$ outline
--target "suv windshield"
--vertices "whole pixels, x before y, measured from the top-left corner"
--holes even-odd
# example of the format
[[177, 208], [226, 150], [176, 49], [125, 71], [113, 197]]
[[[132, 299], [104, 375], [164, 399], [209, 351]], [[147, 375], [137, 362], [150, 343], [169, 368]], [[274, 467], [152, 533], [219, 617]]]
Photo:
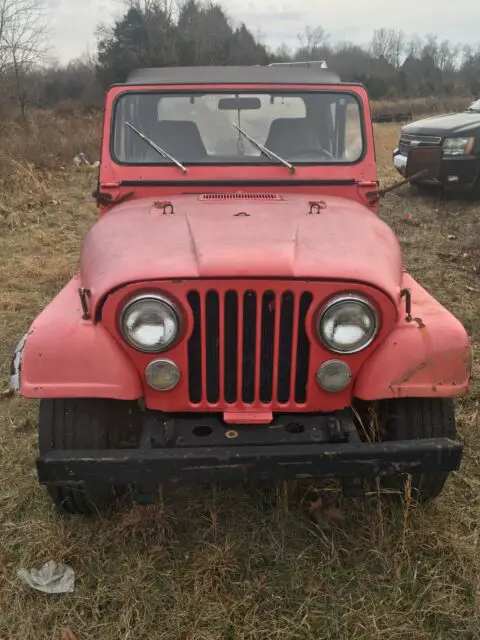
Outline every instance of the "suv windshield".
[[[362, 119], [359, 101], [351, 93], [328, 91], [297, 92], [227, 93], [223, 92], [195, 93], [128, 92], [120, 96], [116, 104], [112, 153], [115, 160], [125, 164], [172, 164], [171, 157], [183, 164], [279, 164], [274, 157], [270, 157], [239, 131], [238, 127], [252, 139], [280, 158], [295, 165], [304, 164], [356, 163], [363, 155]], [[134, 128], [172, 157], [163, 156], [135, 132]]]

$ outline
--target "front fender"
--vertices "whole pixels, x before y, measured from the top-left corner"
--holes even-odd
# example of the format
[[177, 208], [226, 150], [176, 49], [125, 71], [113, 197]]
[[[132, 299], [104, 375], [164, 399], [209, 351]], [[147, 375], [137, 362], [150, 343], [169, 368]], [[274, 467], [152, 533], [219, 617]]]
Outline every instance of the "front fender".
[[12, 363], [11, 387], [18, 389], [22, 395], [28, 398], [109, 398], [125, 400], [133, 400], [142, 397], [142, 388], [138, 373], [126, 355], [103, 326], [82, 318], [82, 311], [78, 292], [79, 280], [76, 276], [66, 286], [38, 316], [27, 334], [18, 345]]
[[412, 290], [412, 314], [414, 319], [410, 323], [403, 319], [374, 352], [361, 368], [356, 381], [354, 392], [355, 397], [365, 400], [372, 400], [396, 397], [454, 397], [463, 395], [467, 392], [471, 375], [472, 358], [470, 341], [467, 332], [459, 321], [412, 278], [404, 273], [403, 286]]

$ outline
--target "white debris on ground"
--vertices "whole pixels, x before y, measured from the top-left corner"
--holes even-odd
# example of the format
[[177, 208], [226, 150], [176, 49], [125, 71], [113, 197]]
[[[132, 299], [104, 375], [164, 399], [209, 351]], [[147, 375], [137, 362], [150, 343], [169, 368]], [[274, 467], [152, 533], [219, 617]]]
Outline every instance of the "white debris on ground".
[[97, 168], [100, 166], [100, 162], [98, 161], [91, 163], [85, 153], [81, 152], [82, 153], [79, 153], [74, 157], [73, 162], [77, 167], [87, 167], [93, 169]]
[[25, 583], [32, 588], [38, 591], [51, 594], [56, 594], [73, 593], [75, 586], [75, 573], [73, 569], [67, 565], [50, 560], [39, 569], [34, 568], [30, 570], [22, 569], [18, 570], [17, 575]]

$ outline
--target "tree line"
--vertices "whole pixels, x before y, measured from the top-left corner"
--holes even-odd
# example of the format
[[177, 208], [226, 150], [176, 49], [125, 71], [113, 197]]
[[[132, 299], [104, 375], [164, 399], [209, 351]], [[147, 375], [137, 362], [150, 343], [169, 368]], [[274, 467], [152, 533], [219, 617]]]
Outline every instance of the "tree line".
[[27, 106], [47, 108], [72, 100], [87, 109], [95, 109], [101, 106], [105, 89], [115, 82], [122, 82], [132, 70], [141, 67], [179, 65], [245, 65], [322, 59], [345, 80], [365, 83], [373, 100], [458, 95], [477, 97], [480, 92], [480, 46], [461, 45], [441, 40], [434, 35], [407, 37], [400, 29], [375, 29], [369, 44], [364, 46], [348, 42], [332, 42], [324, 29], [307, 27], [298, 37], [298, 46], [291, 48], [283, 45], [274, 50], [268, 47], [244, 24], [234, 25], [222, 7], [214, 1], [186, 0], [180, 4], [175, 0], [127, 0], [123, 15], [110, 26], [100, 26], [97, 32], [97, 53], [93, 56], [85, 56], [62, 66], [48, 62], [46, 40], [48, 16], [42, 9], [41, 0], [0, 0], [0, 78], [3, 88], [0, 108], [8, 102], [17, 104], [25, 119]]

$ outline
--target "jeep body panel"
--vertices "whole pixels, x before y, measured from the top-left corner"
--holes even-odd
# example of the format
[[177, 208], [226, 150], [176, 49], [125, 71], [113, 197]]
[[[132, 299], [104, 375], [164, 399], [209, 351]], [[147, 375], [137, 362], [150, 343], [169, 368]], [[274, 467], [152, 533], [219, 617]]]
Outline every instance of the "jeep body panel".
[[142, 396], [140, 378], [131, 361], [104, 327], [82, 319], [82, 309], [78, 292], [80, 281], [75, 276], [45, 308], [34, 321], [26, 337], [18, 362], [21, 394], [28, 398], [113, 398], [123, 400], [136, 399]]
[[[181, 317], [185, 319], [178, 342], [160, 356], [174, 361], [183, 373], [178, 384], [173, 390], [160, 393], [144, 383], [144, 402], [149, 409], [172, 413], [186, 411], [222, 412], [228, 415], [228, 422], [253, 421], [252, 413], [256, 413], [256, 419], [271, 422], [272, 412], [300, 412], [333, 411], [348, 407], [352, 401], [353, 382], [362, 365], [371, 354], [377, 343], [382, 341], [395, 326], [398, 318], [397, 307], [386, 295], [370, 286], [358, 283], [348, 283], [343, 286], [371, 300], [381, 317], [381, 325], [378, 336], [371, 346], [357, 353], [342, 356], [352, 371], [352, 383], [340, 393], [329, 393], [321, 389], [316, 380], [316, 372], [321, 364], [337, 356], [328, 351], [318, 338], [316, 324], [320, 310], [324, 304], [338, 293], [338, 281], [288, 279], [237, 279], [199, 280], [148, 281], [119, 288], [106, 299], [102, 309], [102, 323], [118, 341], [120, 348], [124, 349], [141, 376], [151, 361], [159, 355], [142, 353], [126, 344], [119, 328], [119, 312], [130, 298], [140, 292], [159, 292], [174, 303]], [[260, 313], [267, 292], [273, 293], [277, 320], [273, 348], [271, 369], [278, 372], [288, 361], [291, 373], [284, 397], [280, 389], [281, 383], [275, 374], [269, 396], [262, 399], [261, 384], [261, 357], [254, 359], [254, 366], [246, 372], [244, 362], [262, 351], [262, 333], [264, 313]], [[308, 358], [297, 357], [297, 329], [292, 330], [294, 346], [290, 356], [280, 349], [280, 320], [286, 315], [281, 311], [283, 295], [289, 292], [298, 303], [305, 292], [313, 298], [307, 313], [302, 314], [297, 303], [293, 315], [293, 325], [304, 324], [308, 345]], [[218, 368], [212, 365], [212, 342], [208, 337], [213, 324], [206, 321], [208, 295], [213, 293], [218, 299]], [[235, 340], [229, 339], [229, 323], [224, 321], [227, 295], [232, 290], [238, 298], [238, 320]], [[189, 346], [196, 321], [200, 316], [204, 317], [202, 334], [193, 347], [201, 353], [201, 366], [196, 368]], [[241, 305], [249, 293], [256, 297], [258, 311], [250, 323], [244, 321]], [[296, 388], [296, 374], [302, 366], [306, 366], [304, 385], [306, 392], [305, 397], [299, 400]], [[238, 354], [233, 365], [225, 365], [225, 349], [232, 341]], [[245, 332], [256, 324], [254, 342], [246, 355], [244, 349]], [[190, 292], [198, 294], [200, 305], [199, 312], [195, 314], [189, 300]], [[247, 400], [243, 381], [255, 378], [251, 397]], [[228, 398], [227, 388], [233, 377], [237, 383], [233, 398]], [[202, 386], [198, 398], [190, 387], [192, 381]]]
[[[166, 411], [189, 411], [214, 410], [216, 406], [205, 402], [195, 405], [188, 401], [188, 385], [186, 377], [175, 390], [161, 394], [150, 389], [142, 380], [142, 372], [153, 355], [139, 353], [124, 343], [117, 329], [116, 308], [138, 290], [158, 290], [175, 295], [184, 309], [187, 320], [182, 339], [168, 354], [185, 370], [187, 366], [187, 342], [192, 329], [192, 322], [185, 296], [195, 282], [147, 281], [119, 289], [110, 296], [104, 308], [102, 323], [82, 320], [82, 310], [78, 294], [79, 281], [75, 277], [44, 310], [32, 325], [22, 350], [20, 360], [20, 392], [26, 397], [34, 398], [65, 397], [106, 397], [126, 400], [144, 398], [151, 409]], [[464, 394], [468, 388], [471, 365], [471, 349], [468, 335], [459, 321], [408, 275], [404, 274], [403, 285], [412, 290], [412, 321], [408, 322], [403, 313], [396, 322], [394, 309], [380, 293], [377, 299], [387, 309], [385, 330], [373, 346], [360, 353], [345, 356], [354, 374], [351, 386], [341, 394], [328, 394], [319, 389], [311, 395], [308, 405], [287, 407], [292, 411], [333, 411], [347, 407], [355, 396], [366, 401], [392, 397], [456, 397]], [[332, 356], [315, 339], [312, 327], [309, 336], [313, 345], [310, 376], [314, 376], [318, 364]], [[335, 283], [318, 282], [310, 290], [321, 291], [327, 298], [337, 288]], [[266, 288], [269, 282], [241, 280], [236, 284], [239, 289]], [[355, 290], [372, 296], [372, 289], [358, 284]], [[293, 282], [281, 283], [284, 289], [296, 289]], [[249, 408], [259, 411], [267, 408], [258, 403]], [[206, 281], [203, 286], [205, 291], [212, 286], [212, 281]], [[239, 411], [243, 408], [240, 402], [234, 409]], [[297, 286], [300, 290], [305, 283], [298, 282]], [[226, 408], [218, 402], [217, 410]], [[200, 280], [195, 288], [203, 287]]]
[[[356, 163], [314, 164], [296, 164], [294, 174], [290, 174], [283, 165], [271, 164], [262, 165], [214, 164], [189, 166], [186, 174], [182, 175], [176, 166], [150, 164], [140, 165], [119, 164], [112, 156], [112, 124], [107, 123], [103, 131], [98, 193], [108, 194], [114, 199], [130, 194], [132, 198], [150, 197], [153, 189], [156, 195], [162, 198], [180, 193], [243, 189], [293, 193], [299, 189], [312, 194], [339, 195], [368, 206], [367, 192], [376, 189], [377, 177], [373, 133], [371, 126], [363, 126], [362, 131], [364, 153]], [[367, 92], [363, 86], [351, 84], [323, 84], [312, 74], [310, 83], [282, 83], [274, 84], [266, 82], [256, 84], [251, 82], [208, 85], [192, 82], [188, 84], [168, 84], [155, 86], [155, 91], [167, 94], [173, 92], [199, 92], [211, 90], [221, 92], [234, 92], [277, 91], [281, 93], [308, 91], [332, 91], [355, 95], [361, 103], [361, 113], [365, 122], [370, 122], [370, 107]], [[152, 85], [146, 84], [117, 85], [111, 89], [106, 98], [106, 114], [114, 114], [119, 97], [128, 92], [152, 92]], [[102, 212], [110, 207], [101, 206]], [[372, 210], [376, 210], [375, 205], [370, 205]], [[275, 68], [275, 76], [280, 77]]]
[[91, 290], [92, 315], [96, 315], [100, 302], [112, 291], [127, 284], [157, 279], [230, 278], [270, 278], [335, 280], [350, 283], [362, 283], [379, 289], [398, 306], [401, 286], [401, 260], [398, 242], [392, 230], [377, 216], [365, 207], [345, 198], [320, 196], [317, 208], [310, 203], [310, 198], [299, 195], [286, 195], [280, 200], [238, 196], [231, 199], [227, 195], [211, 200], [201, 195], [176, 196], [170, 199], [172, 210], [166, 209], [152, 198], [135, 200], [119, 205], [99, 219], [86, 236], [81, 253], [81, 285]]
[[468, 334], [458, 319], [454, 316], [437, 301], [418, 283], [406, 272], [403, 278], [403, 288], [411, 290], [412, 300], [412, 321], [407, 321], [404, 315], [395, 328], [372, 354], [359, 373], [355, 386], [354, 395], [360, 399], [371, 400], [394, 397], [456, 397], [467, 393], [471, 372], [471, 346]]

